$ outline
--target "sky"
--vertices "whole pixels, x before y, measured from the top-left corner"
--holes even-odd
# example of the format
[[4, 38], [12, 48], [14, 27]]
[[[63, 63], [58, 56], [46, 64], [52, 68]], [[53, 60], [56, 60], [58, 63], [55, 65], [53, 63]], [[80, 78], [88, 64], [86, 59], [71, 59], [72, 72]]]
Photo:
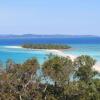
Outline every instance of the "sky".
[[41, 34], [57, 34], [76, 35], [100, 35], [100, 0], [0, 0], [0, 34]]

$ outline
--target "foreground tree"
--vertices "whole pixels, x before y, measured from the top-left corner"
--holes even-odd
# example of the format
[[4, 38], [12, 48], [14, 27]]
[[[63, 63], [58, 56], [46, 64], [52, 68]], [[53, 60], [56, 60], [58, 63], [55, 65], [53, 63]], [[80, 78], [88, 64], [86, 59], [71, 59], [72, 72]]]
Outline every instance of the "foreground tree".
[[[22, 64], [15, 64], [11, 62], [13, 61], [9, 60], [7, 63], [8, 67], [7, 66], [7, 71], [1, 74], [0, 77], [0, 99], [3, 100], [26, 100], [30, 99], [31, 100], [33, 97], [34, 92], [37, 86], [34, 84], [37, 84], [32, 81], [34, 81], [33, 77], [36, 73], [36, 72], [39, 67], [38, 61], [34, 58], [32, 59], [30, 59], [28, 60]], [[12, 66], [13, 64], [13, 68]]]
[[[39, 65], [37, 60], [34, 58], [30, 59], [26, 61], [22, 64], [16, 64], [11, 61], [10, 63], [7, 63], [9, 66], [7, 70], [3, 71], [1, 71], [0, 76], [0, 100], [100, 100], [100, 79], [96, 79], [95, 74], [96, 76], [96, 73], [93, 68], [94, 63], [95, 65], [95, 60], [88, 56], [81, 56], [77, 58], [76, 58], [74, 62], [72, 62], [70, 58], [61, 57], [55, 56], [50, 56], [47, 61], [45, 61], [42, 68], [41, 68], [43, 72], [43, 76], [40, 77], [38, 76], [37, 72], [41, 72], [37, 69], [39, 69]], [[74, 76], [77, 78], [75, 80], [71, 77]], [[43, 81], [45, 78], [45, 83], [43, 83]], [[51, 83], [52, 81], [52, 85]]]
[[91, 80], [97, 73], [93, 68], [94, 64], [95, 66], [96, 61], [92, 58], [91, 57], [86, 55], [87, 56], [84, 55], [82, 56], [81, 56], [75, 59], [74, 64], [75, 70], [76, 68], [75, 75], [78, 79], [79, 77], [79, 80], [87, 82]]
[[80, 79], [76, 81], [78, 82], [77, 83], [78, 89], [79, 89], [77, 94], [80, 100], [82, 99], [83, 100], [99, 100], [100, 98], [99, 92], [96, 87], [96, 83], [95, 85], [93, 81], [95, 76], [98, 75], [98, 72], [93, 69], [94, 64], [95, 66], [96, 61], [92, 58], [91, 57], [86, 55], [83, 55], [75, 59], [74, 64], [75, 70], [76, 68], [75, 73], [75, 75], [76, 79]]
[[[53, 56], [49, 57], [49, 58], [43, 65], [43, 71], [45, 76], [48, 77], [49, 77], [50, 80], [51, 78], [54, 84], [53, 88], [54, 88], [53, 92], [54, 94], [54, 98], [55, 96], [57, 100], [60, 100], [61, 99], [60, 95], [63, 95], [64, 90], [64, 86], [67, 84], [68, 86], [71, 78], [71, 76], [72, 76], [74, 71], [73, 64], [70, 58], [60, 57], [56, 56]], [[45, 92], [48, 92], [46, 90], [45, 88]], [[56, 96], [59, 95], [59, 97]], [[51, 89], [52, 91], [52, 88]]]
[[51, 57], [43, 64], [43, 68], [44, 74], [52, 79], [53, 81], [54, 82], [60, 86], [61, 85], [63, 85], [69, 82], [71, 77], [70, 77], [73, 73], [74, 70], [73, 65], [73, 64], [70, 58], [59, 57], [57, 56], [53, 56]]

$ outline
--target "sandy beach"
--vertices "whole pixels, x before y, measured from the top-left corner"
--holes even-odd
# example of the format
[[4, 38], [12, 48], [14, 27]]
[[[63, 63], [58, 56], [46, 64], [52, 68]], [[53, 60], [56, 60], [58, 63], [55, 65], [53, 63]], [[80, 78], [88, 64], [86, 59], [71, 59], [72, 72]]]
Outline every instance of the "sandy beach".
[[95, 66], [93, 67], [96, 71], [100, 72], [100, 62], [97, 62]]
[[18, 49], [23, 47], [19, 46], [3, 46], [6, 48], [13, 48], [17, 49], [18, 47]]
[[73, 61], [77, 56], [69, 54], [65, 54], [63, 51], [52, 49], [54, 50], [46, 50], [46, 52], [51, 53], [54, 55], [56, 55], [64, 57], [70, 57]]

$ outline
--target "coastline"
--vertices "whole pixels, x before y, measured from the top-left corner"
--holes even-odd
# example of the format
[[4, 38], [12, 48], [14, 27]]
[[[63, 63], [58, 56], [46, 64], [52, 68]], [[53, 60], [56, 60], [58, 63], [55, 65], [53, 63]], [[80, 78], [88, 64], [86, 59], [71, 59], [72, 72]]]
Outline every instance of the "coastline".
[[69, 54], [65, 54], [63, 51], [65, 50], [61, 49], [57, 50], [58, 49], [36, 49], [24, 48], [20, 46], [4, 46], [7, 48], [11, 48], [15, 49], [13, 48], [17, 49], [21, 49], [34, 50], [43, 50], [44, 52], [44, 50], [48, 53], [53, 53], [51, 54], [56, 55], [64, 57], [70, 57], [73, 61], [77, 56]]
[[[34, 49], [24, 48], [20, 46], [5, 46], [5, 48], [11, 48], [15, 49], [13, 48], [17, 49], [21, 49], [34, 50], [38, 50], [36, 51], [43, 50], [44, 51], [45, 50], [46, 53], [51, 53], [51, 54], [60, 56], [65, 57], [70, 57], [71, 60], [74, 61], [74, 59], [78, 57], [77, 55], [65, 54], [62, 49], [60, 50], [54, 49]], [[100, 72], [100, 68], [99, 65], [100, 67], [100, 62], [98, 60], [97, 63], [93, 66], [93, 70], [94, 69], [99, 72]]]
[[57, 50], [55, 49], [49, 50], [50, 49], [46, 50], [46, 52], [51, 53], [54, 55], [56, 55], [64, 57], [70, 57], [73, 61], [77, 56], [69, 54], [65, 54], [62, 50]]
[[100, 72], [100, 62], [98, 61], [94, 66], [93, 68], [97, 71]]
[[20, 46], [3, 46], [6, 48], [13, 48], [17, 49], [21, 48], [22, 50], [22, 47]]

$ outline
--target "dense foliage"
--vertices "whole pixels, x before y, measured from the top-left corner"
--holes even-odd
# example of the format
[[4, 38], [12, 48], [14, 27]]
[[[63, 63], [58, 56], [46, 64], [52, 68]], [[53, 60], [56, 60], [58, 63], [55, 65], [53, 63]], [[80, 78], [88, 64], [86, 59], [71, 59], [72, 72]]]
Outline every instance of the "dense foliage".
[[[74, 62], [69, 58], [60, 57], [56, 56], [50, 56], [47, 61], [45, 61], [41, 69], [37, 60], [33, 58], [28, 60], [22, 64], [16, 64], [11, 60], [10, 59], [8, 60], [6, 65], [6, 69], [2, 69], [3, 66], [1, 62], [0, 63], [0, 100], [100, 100], [100, 78], [93, 78], [98, 74], [93, 68], [94, 63], [95, 65], [95, 60], [88, 56], [81, 56], [77, 58], [76, 58]], [[42, 72], [42, 74], [37, 73], [40, 72], [37, 70], [41, 70]]]
[[36, 49], [67, 49], [72, 48], [70, 46], [66, 45], [59, 44], [61, 45], [57, 44], [26, 44], [22, 45], [23, 48], [27, 48]]

